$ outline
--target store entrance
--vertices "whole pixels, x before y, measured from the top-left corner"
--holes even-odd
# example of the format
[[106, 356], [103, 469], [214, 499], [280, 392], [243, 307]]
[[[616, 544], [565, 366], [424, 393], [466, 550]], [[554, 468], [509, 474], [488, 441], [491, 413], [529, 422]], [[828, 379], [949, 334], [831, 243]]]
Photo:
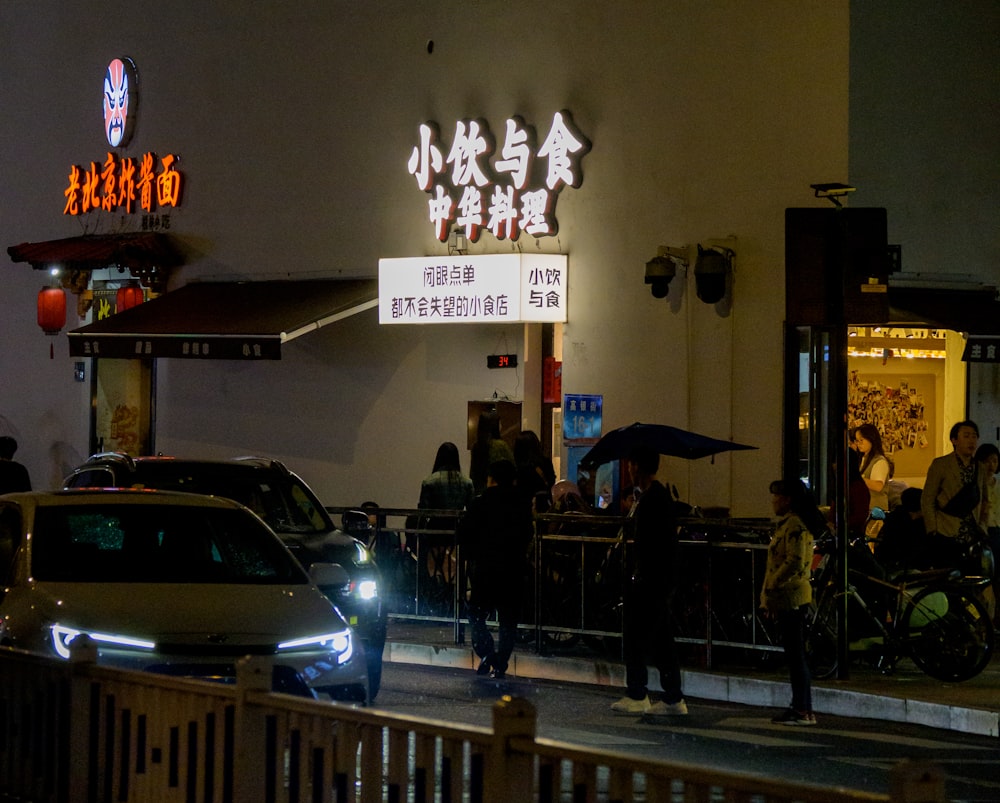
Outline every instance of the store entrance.
[[[832, 468], [836, 465], [842, 425], [849, 432], [862, 423], [872, 423], [878, 428], [898, 486], [922, 487], [930, 461], [950, 449], [947, 436], [951, 424], [967, 417], [966, 364], [962, 360], [965, 337], [951, 330], [911, 327], [853, 326], [846, 327], [846, 363], [836, 360], [839, 331], [818, 327], [789, 327], [786, 333], [786, 419], [785, 466], [787, 474], [799, 477], [811, 487], [821, 505], [833, 501], [836, 484]], [[838, 421], [836, 398], [844, 398], [846, 414]], [[846, 385], [842, 392], [837, 386], [842, 369]]]
[[90, 438], [90, 454], [106, 451], [119, 451], [134, 456], [153, 454], [155, 395], [155, 362], [151, 359], [124, 359], [94, 358], [92, 372]]

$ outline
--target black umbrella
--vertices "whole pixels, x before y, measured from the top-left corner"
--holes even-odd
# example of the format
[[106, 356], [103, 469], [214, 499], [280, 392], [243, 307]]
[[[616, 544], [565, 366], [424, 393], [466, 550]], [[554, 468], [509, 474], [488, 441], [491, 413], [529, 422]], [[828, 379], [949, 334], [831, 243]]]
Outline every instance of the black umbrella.
[[638, 446], [651, 448], [661, 454], [689, 459], [695, 459], [727, 451], [754, 449], [758, 447], [718, 439], [666, 425], [656, 424], [636, 423], [619, 428], [603, 436], [579, 462], [584, 466], [596, 466], [613, 460], [625, 458]]

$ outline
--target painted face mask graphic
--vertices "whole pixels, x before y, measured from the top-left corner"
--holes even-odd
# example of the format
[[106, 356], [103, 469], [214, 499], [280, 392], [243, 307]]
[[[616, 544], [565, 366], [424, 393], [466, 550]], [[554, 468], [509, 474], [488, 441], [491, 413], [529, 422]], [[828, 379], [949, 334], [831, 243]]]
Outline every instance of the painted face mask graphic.
[[130, 73], [122, 59], [114, 59], [109, 63], [104, 82], [104, 96], [103, 101], [105, 129], [108, 142], [113, 148], [123, 144], [126, 138], [130, 85]]

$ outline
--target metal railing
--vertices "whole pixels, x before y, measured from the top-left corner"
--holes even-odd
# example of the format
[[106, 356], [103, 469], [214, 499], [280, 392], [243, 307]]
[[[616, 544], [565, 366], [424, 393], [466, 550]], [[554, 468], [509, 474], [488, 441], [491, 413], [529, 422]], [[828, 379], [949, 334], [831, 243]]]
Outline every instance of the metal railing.
[[75, 650], [71, 662], [0, 648], [0, 798], [38, 803], [294, 803], [389, 803], [429, 801], [483, 803], [518, 801], [618, 801], [622, 803], [725, 800], [767, 803], [858, 803], [862, 801], [943, 801], [943, 778], [922, 766], [917, 774], [904, 765], [894, 770], [892, 796], [784, 782], [592, 749], [536, 736], [536, 712], [527, 700], [505, 697], [494, 706], [493, 729], [459, 725], [271, 693], [269, 665], [251, 657], [240, 662], [235, 686], [99, 667], [91, 650]]
[[[622, 517], [574, 513], [538, 515], [532, 548], [530, 596], [522, 605], [521, 633], [529, 634], [539, 654], [568, 648], [583, 640], [596, 651], [621, 657], [621, 610], [629, 544], [621, 538]], [[701, 648], [703, 663], [711, 669], [717, 648], [772, 652], [781, 650], [769, 626], [760, 616], [758, 601], [772, 522], [765, 519], [721, 519], [689, 518], [681, 519], [681, 584], [672, 602], [677, 641]], [[391, 617], [399, 619], [452, 623], [456, 643], [464, 643], [464, 575], [454, 529], [440, 524], [459, 521], [461, 510], [380, 509], [376, 530], [358, 535], [372, 544], [389, 589]], [[329, 507], [331, 513], [341, 513], [351, 508]]]

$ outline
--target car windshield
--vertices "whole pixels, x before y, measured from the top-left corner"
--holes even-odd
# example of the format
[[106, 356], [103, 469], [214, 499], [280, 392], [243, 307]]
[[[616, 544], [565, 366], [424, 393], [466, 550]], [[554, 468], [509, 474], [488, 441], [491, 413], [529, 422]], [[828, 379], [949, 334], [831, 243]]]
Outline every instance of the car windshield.
[[89, 505], [40, 507], [36, 512], [32, 540], [32, 575], [37, 581], [141, 583], [148, 582], [242, 584], [288, 584], [309, 583], [302, 569], [269, 530], [242, 510], [207, 507], [145, 504]]
[[276, 476], [271, 471], [265, 476], [259, 470], [237, 466], [195, 465], [165, 461], [161, 463], [143, 463], [136, 470], [135, 481], [138, 485], [164, 490], [174, 490], [221, 496], [237, 501], [249, 508], [277, 532], [296, 533], [321, 533], [333, 528], [319, 504], [305, 488], [291, 476]]

